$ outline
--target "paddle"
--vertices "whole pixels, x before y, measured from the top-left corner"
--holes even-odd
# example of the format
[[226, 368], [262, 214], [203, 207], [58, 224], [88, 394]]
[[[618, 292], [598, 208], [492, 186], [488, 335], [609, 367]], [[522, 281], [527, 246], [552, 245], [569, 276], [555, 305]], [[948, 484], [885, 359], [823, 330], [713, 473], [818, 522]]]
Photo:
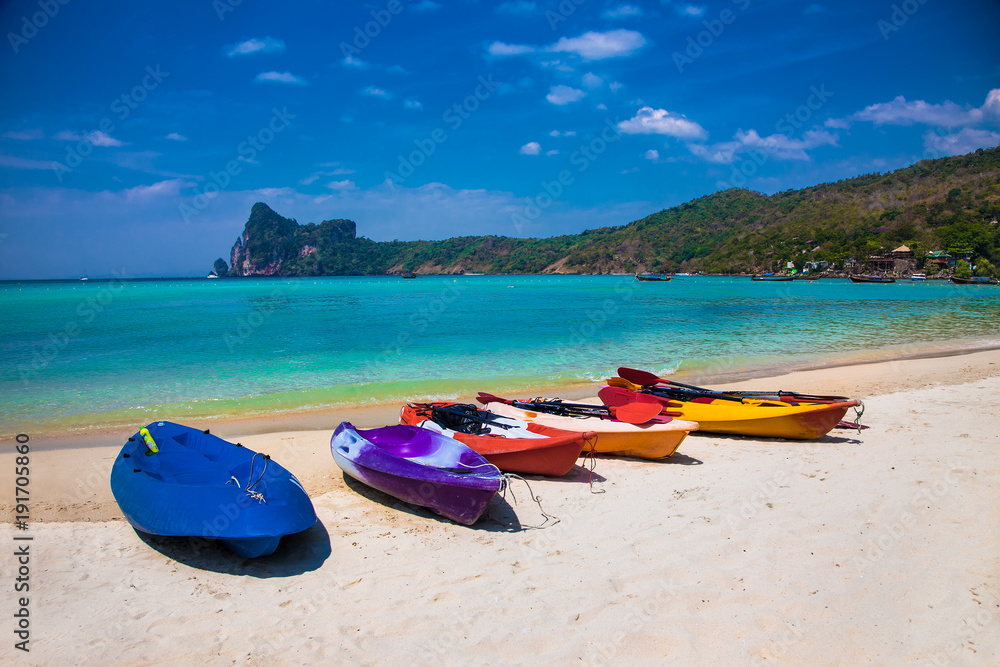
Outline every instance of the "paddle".
[[637, 403], [614, 408], [587, 404], [564, 403], [557, 401], [514, 401], [483, 392], [477, 394], [477, 400], [482, 403], [497, 402], [520, 408], [545, 412], [563, 410], [587, 416], [598, 417], [610, 416], [622, 422], [638, 425], [647, 423], [660, 413], [660, 406], [647, 403]]
[[787, 397], [800, 401], [818, 403], [848, 401], [849, 397], [833, 395], [813, 395], [794, 392], [774, 391], [717, 391], [663, 379], [649, 372], [624, 367], [620, 367], [618, 371], [621, 378], [644, 387], [655, 387], [658, 383], [699, 394], [703, 396], [717, 398], [725, 400], [740, 400], [744, 398], [758, 398], [762, 400], [782, 400]]
[[636, 402], [618, 406], [608, 406], [610, 412], [616, 419], [623, 422], [637, 425], [649, 422], [660, 414], [662, 407], [658, 404], [650, 403]]
[[643, 386], [654, 386], [658, 384], [665, 383], [669, 384], [669, 381], [664, 380], [653, 373], [636, 369], [625, 367], [619, 367], [618, 372], [619, 376], [633, 383]]
[[[742, 402], [742, 398], [723, 392], [715, 391], [662, 379], [651, 373], [626, 367], [619, 367], [618, 372], [621, 377], [636, 384], [650, 388], [661, 389], [678, 388], [674, 391], [685, 391], [702, 396], [737, 402]], [[657, 387], [658, 384], [665, 384], [669, 387]]]
[[664, 405], [661, 401], [649, 394], [637, 392], [624, 387], [609, 386], [600, 389], [599, 396], [604, 404], [620, 410], [624, 406], [631, 404], [649, 405], [659, 407], [659, 417], [669, 420], [675, 417], [683, 417], [683, 412], [670, 411], [668, 406]]

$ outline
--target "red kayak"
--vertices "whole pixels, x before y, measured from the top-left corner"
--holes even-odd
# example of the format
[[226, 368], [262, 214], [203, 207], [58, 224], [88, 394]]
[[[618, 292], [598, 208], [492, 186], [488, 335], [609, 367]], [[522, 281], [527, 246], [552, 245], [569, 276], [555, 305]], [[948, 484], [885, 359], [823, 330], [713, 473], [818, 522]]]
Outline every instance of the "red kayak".
[[450, 402], [410, 403], [401, 409], [400, 423], [427, 428], [454, 438], [480, 454], [501, 470], [519, 473], [552, 476], [563, 476], [571, 470], [585, 449], [590, 452], [597, 437], [591, 432], [573, 432], [531, 424], [516, 419], [501, 416], [473, 405]]

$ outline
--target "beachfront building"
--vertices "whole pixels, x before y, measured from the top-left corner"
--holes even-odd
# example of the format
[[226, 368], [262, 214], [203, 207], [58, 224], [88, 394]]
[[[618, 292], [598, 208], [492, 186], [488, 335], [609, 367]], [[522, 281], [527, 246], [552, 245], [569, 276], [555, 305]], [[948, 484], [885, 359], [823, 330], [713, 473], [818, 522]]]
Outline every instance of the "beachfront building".
[[919, 270], [915, 254], [907, 245], [902, 245], [892, 250], [890, 254], [893, 260], [893, 270], [896, 274], [903, 275], [907, 275]]
[[925, 253], [925, 264], [929, 264], [933, 266], [933, 272], [935, 273], [946, 270], [951, 266], [954, 266], [951, 256], [946, 251], [940, 250], [936, 250]]
[[889, 253], [883, 251], [870, 256], [867, 261], [867, 270], [873, 273], [887, 273], [895, 270], [895, 260], [891, 252]]

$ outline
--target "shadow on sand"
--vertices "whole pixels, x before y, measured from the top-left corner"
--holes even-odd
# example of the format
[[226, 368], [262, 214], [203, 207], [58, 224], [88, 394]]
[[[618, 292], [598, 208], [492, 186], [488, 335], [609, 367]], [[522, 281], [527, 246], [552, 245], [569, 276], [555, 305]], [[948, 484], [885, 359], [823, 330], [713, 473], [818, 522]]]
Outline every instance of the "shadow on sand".
[[[522, 525], [517, 516], [515, 508], [499, 493], [491, 501], [481, 519], [471, 526], [466, 526], [471, 530], [496, 533], [501, 532], [512, 533], [537, 528], [537, 526]], [[346, 485], [360, 495], [380, 505], [418, 517], [449, 525], [462, 526], [423, 507], [407, 503], [364, 484], [345, 474], [343, 478]], [[518, 504], [524, 505], [526, 501], [531, 502], [527, 488], [520, 487], [512, 498], [516, 498]], [[513, 489], [507, 489], [507, 495], [511, 494]], [[586, 482], [586, 471], [583, 472], [584, 478]], [[514, 484], [520, 485], [515, 479]], [[535, 481], [530, 477], [528, 481]]]
[[863, 441], [855, 437], [836, 435], [830, 434], [811, 440], [756, 436], [747, 436], [706, 432], [702, 433], [695, 432], [691, 435], [701, 438], [708, 438], [736, 443], [745, 442], [755, 442], [765, 444], [784, 444], [802, 447], [817, 444], [862, 444]]
[[194, 537], [168, 537], [152, 535], [136, 531], [137, 536], [151, 548], [167, 557], [193, 568], [227, 574], [260, 578], [285, 577], [293, 576], [318, 569], [332, 553], [329, 535], [321, 521], [317, 521], [312, 527], [299, 533], [283, 537], [277, 549], [272, 555], [252, 559], [244, 558], [230, 551], [217, 541]]

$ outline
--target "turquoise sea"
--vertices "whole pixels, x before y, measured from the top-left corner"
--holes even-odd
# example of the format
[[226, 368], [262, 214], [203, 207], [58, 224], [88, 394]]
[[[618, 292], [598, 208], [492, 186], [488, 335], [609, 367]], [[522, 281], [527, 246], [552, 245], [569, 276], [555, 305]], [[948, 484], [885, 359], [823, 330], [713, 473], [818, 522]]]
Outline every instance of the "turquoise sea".
[[670, 283], [641, 283], [628, 276], [444, 276], [409, 280], [386, 276], [285, 279], [232, 279], [108, 280], [0, 283], [0, 432], [6, 436], [22, 431], [67, 431], [169, 418], [262, 414], [338, 405], [453, 396], [479, 391], [529, 391], [602, 379], [624, 364], [708, 382], [795, 368], [1000, 344], [1000, 288], [934, 282], [869, 285], [829, 279], [786, 283], [753, 283], [749, 278], [675, 277]]

